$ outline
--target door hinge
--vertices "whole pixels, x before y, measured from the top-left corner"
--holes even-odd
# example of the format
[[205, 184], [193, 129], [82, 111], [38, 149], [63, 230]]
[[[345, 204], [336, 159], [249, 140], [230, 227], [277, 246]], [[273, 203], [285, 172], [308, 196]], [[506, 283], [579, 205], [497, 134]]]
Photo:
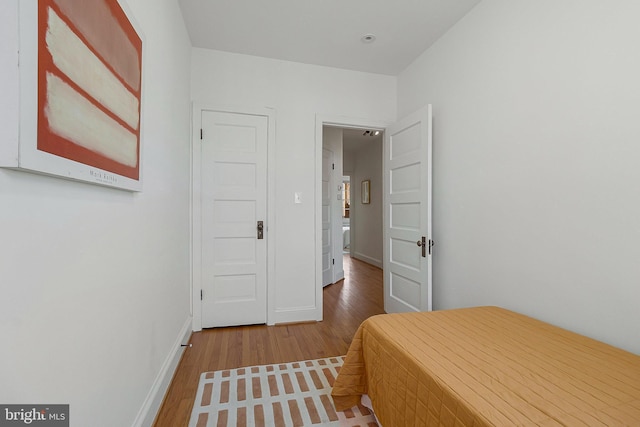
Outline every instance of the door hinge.
[[200, 138], [202, 141], [203, 137], [203, 130], [201, 127], [200, 132]]
[[332, 259], [332, 265], [335, 265], [335, 259]]
[[335, 170], [335, 163], [332, 163], [332, 170]]
[[435, 244], [434, 240], [430, 239], [429, 238], [428, 247], [428, 252], [430, 256], [432, 253], [432, 248]]
[[200, 293], [201, 301], [203, 300], [203, 291], [202, 289]]

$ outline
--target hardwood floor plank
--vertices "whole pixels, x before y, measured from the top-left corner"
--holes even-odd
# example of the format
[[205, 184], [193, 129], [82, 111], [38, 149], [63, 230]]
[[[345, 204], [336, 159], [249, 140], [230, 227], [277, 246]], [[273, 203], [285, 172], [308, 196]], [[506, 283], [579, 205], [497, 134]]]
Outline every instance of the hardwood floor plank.
[[344, 355], [360, 323], [370, 316], [383, 313], [383, 278], [381, 269], [345, 255], [344, 260], [345, 280], [325, 287], [323, 291], [323, 321], [319, 322], [270, 326], [260, 325], [208, 329], [193, 334], [191, 338], [192, 348], [186, 348], [155, 422], [154, 427], [187, 427], [200, 375], [203, 372], [257, 365], [280, 363]]

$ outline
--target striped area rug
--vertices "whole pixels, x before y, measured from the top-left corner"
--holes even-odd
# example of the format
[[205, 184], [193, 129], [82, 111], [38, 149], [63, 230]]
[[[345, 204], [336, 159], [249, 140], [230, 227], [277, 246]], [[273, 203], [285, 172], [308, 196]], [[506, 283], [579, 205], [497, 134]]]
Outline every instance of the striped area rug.
[[343, 363], [344, 357], [336, 357], [306, 361], [259, 366], [203, 373], [200, 378], [196, 399], [188, 427], [257, 426], [294, 427], [305, 426], [345, 426], [378, 427], [374, 415], [365, 407], [360, 405], [344, 412], [336, 412], [330, 394], [333, 383]]

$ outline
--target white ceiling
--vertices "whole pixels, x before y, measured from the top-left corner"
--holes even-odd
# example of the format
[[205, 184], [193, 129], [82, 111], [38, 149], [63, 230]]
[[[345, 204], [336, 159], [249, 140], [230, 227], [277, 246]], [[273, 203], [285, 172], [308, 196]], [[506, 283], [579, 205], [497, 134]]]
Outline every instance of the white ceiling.
[[343, 151], [355, 153], [366, 147], [373, 142], [381, 141], [383, 137], [382, 130], [378, 136], [363, 135], [366, 129], [355, 129], [343, 128]]
[[[390, 75], [397, 75], [481, 0], [179, 0], [183, 15], [193, 46], [304, 63]], [[375, 42], [367, 44], [361, 42], [361, 37], [369, 32], [376, 36]]]

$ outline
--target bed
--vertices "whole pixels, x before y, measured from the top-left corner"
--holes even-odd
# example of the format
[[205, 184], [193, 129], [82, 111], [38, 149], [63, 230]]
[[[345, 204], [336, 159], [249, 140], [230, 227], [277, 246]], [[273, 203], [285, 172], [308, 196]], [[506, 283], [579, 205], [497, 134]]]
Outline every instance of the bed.
[[640, 356], [508, 310], [496, 307], [477, 307], [471, 308], [420, 313], [378, 315], [364, 321], [358, 329], [333, 387], [332, 396], [338, 410], [344, 410], [360, 403], [361, 395], [367, 395], [382, 426], [475, 426], [640, 426]]

